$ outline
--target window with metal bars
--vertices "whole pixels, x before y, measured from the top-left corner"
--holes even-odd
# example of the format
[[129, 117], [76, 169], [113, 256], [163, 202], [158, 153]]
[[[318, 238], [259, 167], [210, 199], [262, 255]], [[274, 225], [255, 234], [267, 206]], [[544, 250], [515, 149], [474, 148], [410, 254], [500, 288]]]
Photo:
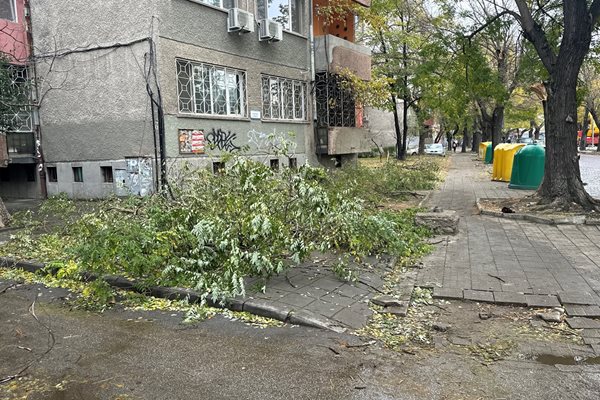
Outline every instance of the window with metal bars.
[[341, 79], [338, 75], [324, 72], [315, 74], [315, 93], [317, 117], [317, 127], [356, 127], [356, 117], [355, 110], [356, 106], [354, 97], [349, 89], [344, 88], [341, 83]]
[[216, 115], [240, 117], [246, 117], [245, 80], [246, 75], [244, 71], [202, 63], [197, 63], [184, 60], [177, 60], [178, 101], [180, 112], [205, 115]]
[[302, 81], [264, 75], [262, 77], [262, 93], [263, 119], [272, 120], [287, 120], [306, 121], [306, 84]]

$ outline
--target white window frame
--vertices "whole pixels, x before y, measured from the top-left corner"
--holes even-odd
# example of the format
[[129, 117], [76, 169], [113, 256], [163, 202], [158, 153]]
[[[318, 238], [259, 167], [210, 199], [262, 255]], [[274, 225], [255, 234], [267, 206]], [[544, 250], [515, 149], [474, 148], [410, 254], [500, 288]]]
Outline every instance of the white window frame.
[[[263, 120], [284, 121], [288, 121], [307, 122], [307, 86], [305, 81], [262, 74], [261, 77], [261, 87], [263, 115]], [[283, 100], [283, 82], [287, 82], [290, 82], [292, 90], [291, 94], [292, 110], [292, 118], [285, 118], [284, 115], [285, 102]], [[275, 118], [273, 116], [273, 95], [271, 91], [271, 84], [272, 80], [277, 81], [279, 89], [278, 97], [279, 101], [277, 113], [281, 117]], [[301, 116], [296, 116], [296, 96], [295, 96], [297, 85], [299, 85], [302, 91], [300, 98], [301, 100]], [[265, 89], [268, 90], [268, 105], [265, 100]], [[265, 83], [269, 84], [268, 89], [264, 87]], [[264, 113], [267, 108], [269, 109], [269, 113]], [[269, 117], [265, 117], [265, 115], [269, 115]]]
[[[178, 111], [182, 114], [207, 116], [244, 118], [247, 117], [247, 103], [246, 99], [247, 91], [247, 76], [246, 71], [238, 69], [211, 64], [200, 62], [196, 62], [183, 59], [175, 59], [178, 66], [177, 71], [177, 83]], [[239, 105], [240, 113], [232, 113], [231, 110], [229, 87], [225, 88], [225, 96], [226, 114], [220, 114], [215, 112], [215, 103], [212, 98], [213, 92], [213, 80], [212, 73], [209, 77], [210, 112], [206, 113], [198, 112], [196, 99], [197, 97], [194, 69], [198, 67], [203, 68], [214, 68], [223, 71], [226, 78], [228, 73], [232, 73], [241, 76], [241, 82], [239, 83], [238, 90], [240, 94], [239, 99]], [[179, 63], [188, 63], [191, 67], [191, 72], [188, 77], [190, 86], [193, 91], [190, 93], [191, 111], [182, 111], [180, 98], [181, 94], [179, 71]], [[227, 77], [224, 81], [227, 82]]]
[[[0, 20], [11, 21], [9, 22], [17, 23], [19, 22], [17, 5], [16, 0], [9, 0], [12, 4], [13, 9], [12, 10], [14, 15], [14, 19], [13, 20], [0, 18]], [[219, 0], [222, 1], [224, 0]]]
[[[305, 20], [305, 15], [300, 15], [300, 25], [297, 30], [293, 30], [292, 24], [293, 18], [291, 11], [292, 11], [292, 3], [296, 0], [282, 0], [282, 2], [287, 2], [288, 8], [290, 10], [287, 24], [281, 24], [285, 31], [295, 33], [301, 35], [305, 35], [304, 28], [301, 22]], [[269, 11], [268, 0], [258, 0], [258, 2], [262, 2], [264, 5], [266, 15], [262, 16], [264, 17], [277, 22], [275, 19], [278, 15], [270, 15]], [[302, 6], [295, 11], [304, 14], [306, 11], [306, 0], [301, 0], [297, 3]]]

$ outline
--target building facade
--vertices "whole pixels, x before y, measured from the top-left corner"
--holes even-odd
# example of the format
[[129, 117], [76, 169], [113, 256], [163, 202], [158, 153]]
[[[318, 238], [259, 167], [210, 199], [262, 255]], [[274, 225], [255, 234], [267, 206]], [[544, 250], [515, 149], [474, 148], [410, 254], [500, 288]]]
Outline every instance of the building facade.
[[39, 129], [34, 106], [36, 93], [35, 86], [31, 86], [33, 71], [31, 64], [31, 42], [27, 4], [25, 0], [0, 0], [0, 54], [8, 64], [9, 73], [12, 79], [11, 85], [16, 89], [22, 92], [23, 96], [30, 99], [31, 106], [22, 106], [8, 117], [10, 124], [8, 131], [0, 133], [0, 197], [41, 197], [45, 196], [44, 187], [44, 180], [40, 174], [42, 162], [39, 144]]
[[[340, 90], [336, 74], [339, 68], [348, 68], [365, 79], [370, 78], [370, 54], [367, 48], [354, 44], [354, 15], [339, 16], [346, 25], [339, 29], [323, 25], [317, 10], [320, 0], [157, 0], [94, 2], [87, 0], [29, 0], [29, 5], [41, 128], [38, 153], [43, 155], [43, 164], [39, 161], [48, 195], [63, 193], [76, 198], [100, 198], [112, 195], [147, 194], [158, 189], [168, 179], [174, 179], [183, 164], [216, 169], [223, 166], [220, 157], [224, 152], [240, 151], [275, 168], [306, 163], [334, 166], [351, 159], [366, 148], [361, 109], [354, 104], [351, 94]], [[289, 154], [276, 156], [270, 149], [271, 142], [284, 139], [293, 142]]]

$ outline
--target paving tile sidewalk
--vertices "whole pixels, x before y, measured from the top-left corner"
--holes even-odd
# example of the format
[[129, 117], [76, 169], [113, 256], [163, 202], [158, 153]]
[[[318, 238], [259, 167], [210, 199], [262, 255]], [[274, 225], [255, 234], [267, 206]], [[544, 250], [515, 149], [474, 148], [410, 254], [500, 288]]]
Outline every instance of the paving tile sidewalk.
[[[259, 303], [267, 307], [271, 306], [283, 312], [300, 313], [305, 316], [310, 315], [328, 325], [336, 325], [344, 328], [359, 329], [365, 325], [368, 319], [372, 314], [369, 305], [371, 299], [382, 294], [385, 282], [383, 278], [392, 268], [395, 261], [389, 257], [383, 257], [379, 259], [372, 258], [365, 261], [370, 267], [356, 266], [360, 271], [357, 282], [349, 282], [341, 280], [333, 273], [332, 266], [336, 261], [335, 257], [320, 255], [312, 258], [310, 262], [292, 269], [273, 277], [267, 282], [264, 294], [260, 291], [263, 281], [251, 280], [246, 280], [247, 294], [246, 299], [241, 299], [245, 305]], [[413, 290], [416, 274], [411, 277], [409, 273], [408, 279], [403, 282], [401, 287], [396, 288], [396, 295], [407, 304]]]
[[[448, 298], [464, 297], [506, 304], [526, 304], [532, 306], [550, 306], [564, 304], [600, 305], [600, 230], [598, 226], [576, 225], [545, 225], [522, 221], [477, 215], [476, 199], [488, 197], [500, 198], [522, 196], [532, 192], [509, 190], [506, 183], [490, 181], [483, 165], [471, 154], [452, 154], [450, 172], [441, 188], [430, 196], [427, 205], [456, 210], [461, 216], [458, 235], [447, 237], [424, 262], [424, 267], [418, 274], [417, 285], [436, 288], [437, 292]], [[587, 310], [594, 315], [598, 313], [597, 308], [571, 308], [580, 315]]]

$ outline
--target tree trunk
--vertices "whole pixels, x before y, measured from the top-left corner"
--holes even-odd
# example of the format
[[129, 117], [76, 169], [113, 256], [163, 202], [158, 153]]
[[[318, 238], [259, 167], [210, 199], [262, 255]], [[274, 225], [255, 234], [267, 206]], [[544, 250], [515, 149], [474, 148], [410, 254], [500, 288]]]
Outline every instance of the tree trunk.
[[551, 79], [546, 106], [546, 153], [544, 178], [537, 194], [542, 198], [542, 204], [551, 204], [558, 208], [569, 209], [574, 202], [588, 210], [595, 208], [596, 203], [585, 190], [581, 179], [577, 149], [577, 126], [576, 122], [577, 114], [577, 104], [576, 91], [579, 68], [574, 66], [564, 65], [563, 68], [557, 67]]
[[452, 141], [453, 135], [450, 131], [446, 133], [447, 146], [447, 150], [450, 151], [452, 150]]
[[589, 6], [587, 0], [562, 1], [563, 21], [562, 37], [559, 50], [555, 53], [549, 43], [547, 34], [533, 18], [529, 4], [526, 0], [514, 0], [520, 14], [519, 22], [523, 30], [525, 38], [532, 43], [549, 75], [549, 80], [544, 83], [547, 99], [545, 103], [544, 113], [546, 129], [546, 145], [545, 174], [537, 193], [540, 198], [540, 204], [550, 204], [556, 208], [568, 209], [575, 203], [587, 210], [597, 209], [598, 203], [586, 192], [581, 179], [577, 149], [577, 98], [576, 93], [577, 81], [582, 63], [589, 51], [595, 23], [598, 17], [598, 4], [596, 0]]
[[[492, 143], [492, 153], [496, 147], [500, 142], [504, 121], [504, 112], [505, 106], [496, 106], [493, 112], [493, 118], [492, 135], [491, 139]], [[493, 159], [493, 152], [492, 157]]]
[[424, 154], [425, 142], [425, 140], [427, 136], [428, 131], [425, 129], [423, 129], [420, 134], [419, 137], [418, 153], [420, 154]]
[[406, 96], [404, 96], [403, 101], [403, 116], [402, 139], [401, 148], [397, 158], [403, 161], [406, 157], [407, 138], [408, 132], [408, 111], [409, 107], [408, 102]]
[[473, 138], [472, 142], [471, 151], [475, 153], [478, 153], [479, 149], [479, 145], [481, 142], [481, 133], [476, 130], [473, 133]]
[[461, 152], [464, 153], [467, 151], [468, 143], [469, 141], [468, 130], [466, 126], [463, 130], [463, 136]]
[[400, 125], [397, 106], [397, 100], [396, 96], [392, 94], [391, 96], [391, 100], [394, 106], [393, 107], [394, 124], [396, 139], [396, 153], [397, 151], [396, 157], [399, 159], [400, 150], [402, 146], [401, 142], [402, 134], [400, 130]]
[[586, 142], [587, 132], [589, 125], [589, 118], [588, 116], [589, 112], [589, 108], [586, 106], [583, 119], [582, 130], [582, 134], [580, 139], [579, 148], [581, 150], [585, 150], [586, 148]]
[[1, 197], [0, 198], [0, 228], [7, 227], [10, 221], [10, 215], [7, 210], [5, 206]]

